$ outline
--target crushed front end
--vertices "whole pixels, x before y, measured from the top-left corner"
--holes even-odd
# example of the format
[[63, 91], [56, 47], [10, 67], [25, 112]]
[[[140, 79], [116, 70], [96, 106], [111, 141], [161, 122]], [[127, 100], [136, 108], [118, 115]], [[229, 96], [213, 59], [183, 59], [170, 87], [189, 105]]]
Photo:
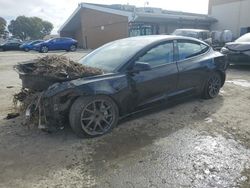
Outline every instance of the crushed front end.
[[61, 83], [63, 84], [55, 84], [53, 85], [43, 92], [40, 95], [33, 104], [34, 105], [29, 105], [26, 111], [26, 116], [27, 120], [35, 119], [34, 118], [34, 116], [37, 116], [38, 123], [38, 128], [49, 131], [54, 131], [62, 129], [68, 121], [68, 116], [70, 108], [71, 105], [76, 97], [74, 96], [74, 92], [71, 92], [71, 90], [66, 90], [69, 88], [67, 84]]

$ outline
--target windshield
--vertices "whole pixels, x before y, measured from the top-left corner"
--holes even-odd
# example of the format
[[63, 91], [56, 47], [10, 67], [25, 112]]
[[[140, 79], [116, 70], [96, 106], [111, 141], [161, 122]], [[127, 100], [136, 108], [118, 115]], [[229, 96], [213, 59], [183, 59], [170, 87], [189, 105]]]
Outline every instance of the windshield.
[[179, 36], [184, 36], [189, 37], [198, 38], [198, 33], [194, 31], [190, 31], [180, 30], [175, 30], [173, 34]]
[[250, 33], [248, 33], [244, 35], [237, 39], [235, 42], [250, 42]]
[[137, 38], [131, 38], [127, 39], [124, 39], [112, 42], [105, 45], [93, 51], [93, 52], [81, 59], [79, 63], [83, 64], [84, 65], [92, 67], [99, 68], [106, 72], [113, 72], [125, 63], [137, 52], [149, 43], [149, 40], [145, 39], [146, 40], [141, 40]]

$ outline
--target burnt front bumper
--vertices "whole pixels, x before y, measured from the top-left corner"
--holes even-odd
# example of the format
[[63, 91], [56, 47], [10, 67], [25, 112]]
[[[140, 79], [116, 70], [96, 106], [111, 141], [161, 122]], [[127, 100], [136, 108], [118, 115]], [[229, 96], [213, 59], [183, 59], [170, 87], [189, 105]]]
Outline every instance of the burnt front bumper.
[[26, 120], [30, 121], [34, 118], [36, 120], [38, 124], [38, 128], [44, 130], [51, 132], [62, 129], [67, 124], [68, 120], [68, 116], [70, 107], [72, 102], [70, 98], [65, 98], [55, 97], [57, 96], [47, 98], [42, 96], [36, 103], [30, 104], [26, 110], [25, 114], [26, 118]]

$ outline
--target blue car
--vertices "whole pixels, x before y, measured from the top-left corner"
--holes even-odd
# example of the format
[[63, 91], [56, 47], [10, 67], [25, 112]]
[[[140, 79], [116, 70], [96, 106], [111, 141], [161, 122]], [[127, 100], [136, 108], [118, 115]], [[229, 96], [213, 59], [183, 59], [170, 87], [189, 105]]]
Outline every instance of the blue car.
[[71, 38], [66, 38], [67, 37], [63, 38], [56, 38], [50, 39], [38, 44], [34, 45], [34, 49], [42, 53], [47, 53], [49, 51], [58, 50], [75, 51], [76, 51], [77, 47], [77, 41]]
[[27, 52], [34, 49], [34, 45], [38, 44], [39, 43], [43, 42], [43, 40], [34, 40], [36, 41], [31, 41], [24, 43], [21, 45], [20, 44], [20, 49], [25, 51], [26, 52]]

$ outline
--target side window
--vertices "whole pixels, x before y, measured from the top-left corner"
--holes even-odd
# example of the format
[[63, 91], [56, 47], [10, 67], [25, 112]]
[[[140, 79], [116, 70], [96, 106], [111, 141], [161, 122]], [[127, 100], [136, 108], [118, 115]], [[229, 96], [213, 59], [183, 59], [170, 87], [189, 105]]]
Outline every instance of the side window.
[[67, 40], [66, 38], [59, 38], [58, 41], [59, 42], [63, 43], [68, 41]]
[[54, 41], [53, 42], [57, 43], [62, 41], [61, 40], [60, 38], [56, 38], [52, 40]]
[[57, 39], [52, 39], [50, 42], [54, 43], [57, 42]]
[[174, 61], [174, 52], [173, 43], [171, 42], [163, 44], [162, 44], [155, 47], [146, 52], [146, 54], [145, 54], [138, 59], [138, 61], [142, 62], [149, 63], [149, 64], [152, 68], [157, 66], [166, 64], [171, 63]]
[[197, 43], [189, 41], [178, 41], [179, 60], [185, 60], [185, 59], [193, 57], [201, 54], [206, 52], [206, 50], [207, 52], [209, 48], [208, 46], [201, 43]]

